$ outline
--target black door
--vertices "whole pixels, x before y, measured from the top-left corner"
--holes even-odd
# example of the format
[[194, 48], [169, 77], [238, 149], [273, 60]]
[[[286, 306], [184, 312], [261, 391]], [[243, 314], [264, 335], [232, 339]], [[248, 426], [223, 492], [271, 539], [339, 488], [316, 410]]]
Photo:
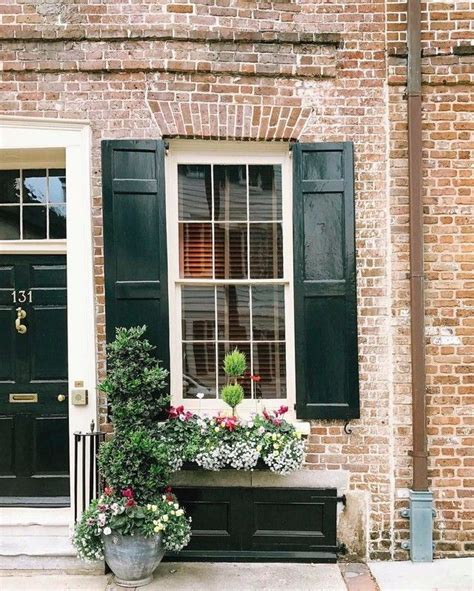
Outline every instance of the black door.
[[66, 256], [21, 255], [9, 256], [1, 255], [0, 261], [0, 497], [34, 497], [69, 496], [68, 408], [67, 391], [67, 316], [66, 293]]

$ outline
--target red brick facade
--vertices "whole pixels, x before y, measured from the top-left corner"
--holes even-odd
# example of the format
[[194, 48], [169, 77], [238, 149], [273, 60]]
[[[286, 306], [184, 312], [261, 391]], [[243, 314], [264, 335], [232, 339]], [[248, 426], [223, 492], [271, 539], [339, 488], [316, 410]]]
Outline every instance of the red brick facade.
[[[405, 88], [406, 64], [406, 3], [365, 0], [278, 0], [254, 3], [245, 0], [113, 1], [104, 3], [31, 0], [4, 0], [0, 5], [2, 79], [1, 114], [90, 119], [93, 138], [92, 177], [99, 371], [103, 371], [104, 329], [104, 298], [100, 169], [100, 141], [105, 138], [155, 138], [164, 136], [258, 140], [354, 141], [355, 149], [359, 343], [361, 390], [361, 419], [352, 422], [353, 434], [345, 434], [342, 422], [314, 422], [309, 440], [307, 461], [309, 469], [348, 474], [350, 489], [358, 495], [367, 514], [368, 532], [356, 550], [374, 559], [407, 558], [399, 543], [408, 537], [408, 522], [398, 517], [411, 481], [411, 407], [408, 256], [407, 139]], [[474, 72], [470, 23], [474, 17], [472, 2], [425, 3], [423, 17], [423, 135], [425, 227], [426, 321], [430, 485], [434, 492], [436, 556], [454, 556], [473, 552], [474, 502], [474, 470], [472, 424], [474, 341], [473, 298], [474, 198], [473, 136]]]

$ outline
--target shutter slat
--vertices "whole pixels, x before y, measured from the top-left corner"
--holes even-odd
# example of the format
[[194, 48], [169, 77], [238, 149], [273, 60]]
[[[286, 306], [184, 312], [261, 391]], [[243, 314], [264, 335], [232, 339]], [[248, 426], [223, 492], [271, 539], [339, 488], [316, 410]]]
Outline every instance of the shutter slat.
[[297, 413], [298, 418], [346, 419], [359, 417], [359, 396], [357, 344], [354, 223], [353, 158], [352, 143], [334, 143], [296, 144], [293, 151], [294, 165], [294, 244], [295, 318]]
[[145, 140], [107, 140], [102, 142], [104, 245], [106, 323], [107, 342], [113, 341], [116, 327], [127, 327], [146, 324], [148, 329], [146, 335], [149, 341], [157, 347], [157, 356], [163, 361], [165, 368], [169, 367], [168, 299], [164, 167], [165, 150], [163, 141]]

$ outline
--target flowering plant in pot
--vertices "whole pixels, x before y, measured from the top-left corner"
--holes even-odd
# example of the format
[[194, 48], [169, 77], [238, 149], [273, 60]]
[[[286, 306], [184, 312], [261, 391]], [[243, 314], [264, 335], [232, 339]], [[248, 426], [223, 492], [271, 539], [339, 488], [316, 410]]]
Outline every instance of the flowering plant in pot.
[[179, 551], [190, 541], [190, 522], [169, 488], [152, 503], [141, 505], [136, 502], [134, 492], [130, 487], [118, 492], [107, 486], [100, 498], [93, 501], [83, 515], [75, 531], [73, 541], [80, 558], [87, 560], [105, 559], [115, 575], [116, 581], [121, 586], [135, 587], [149, 583], [152, 579], [152, 573], [160, 562], [166, 550]]
[[168, 373], [153, 356], [153, 346], [143, 337], [146, 326], [127, 329], [117, 329], [116, 338], [107, 348], [107, 376], [100, 386], [107, 394], [115, 429], [114, 438], [101, 445], [98, 464], [103, 481], [107, 484], [101, 497], [91, 503], [76, 526], [73, 541], [79, 556], [86, 560], [105, 559], [115, 575], [116, 581], [120, 586], [135, 587], [151, 582], [153, 572], [161, 560], [165, 550], [180, 551], [190, 540], [190, 520], [167, 485], [170, 477], [172, 465], [170, 452], [157, 433], [158, 421], [168, 403], [168, 397], [163, 394]]

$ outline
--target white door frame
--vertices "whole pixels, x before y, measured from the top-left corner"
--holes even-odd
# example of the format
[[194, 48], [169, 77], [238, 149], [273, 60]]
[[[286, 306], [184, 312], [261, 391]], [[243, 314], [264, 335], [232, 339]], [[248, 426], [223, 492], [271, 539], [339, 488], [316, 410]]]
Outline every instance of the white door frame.
[[71, 500], [73, 496], [74, 445], [73, 436], [74, 431], [89, 432], [92, 419], [97, 425], [96, 358], [96, 339], [93, 260], [93, 242], [91, 212], [91, 135], [89, 122], [84, 121], [23, 117], [0, 116], [0, 149], [61, 148], [65, 150], [66, 161], [67, 215], [67, 244], [36, 244], [0, 242], [0, 254], [24, 253], [67, 253], [67, 305], [69, 394], [76, 381], [82, 381], [90, 396], [87, 406], [72, 406], [69, 395], [69, 437]]

